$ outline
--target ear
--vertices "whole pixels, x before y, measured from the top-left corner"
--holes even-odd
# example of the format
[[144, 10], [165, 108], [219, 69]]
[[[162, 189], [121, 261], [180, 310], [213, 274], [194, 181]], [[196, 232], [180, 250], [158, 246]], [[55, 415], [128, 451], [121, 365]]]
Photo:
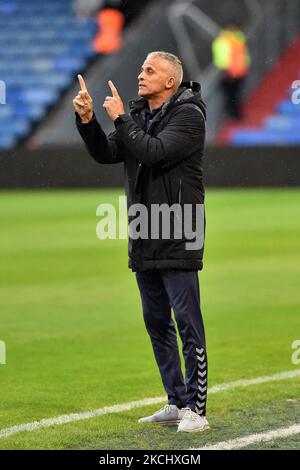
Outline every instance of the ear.
[[169, 89], [173, 88], [175, 83], [175, 79], [174, 77], [170, 77], [170, 79], [169, 77], [166, 83], [166, 88]]

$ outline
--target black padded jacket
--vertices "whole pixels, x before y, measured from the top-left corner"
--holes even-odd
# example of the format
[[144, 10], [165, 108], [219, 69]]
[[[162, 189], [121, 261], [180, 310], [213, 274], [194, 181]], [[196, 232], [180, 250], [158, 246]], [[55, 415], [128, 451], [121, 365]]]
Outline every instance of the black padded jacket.
[[[167, 204], [170, 208], [174, 203], [181, 206], [184, 220], [184, 205], [190, 205], [193, 211], [192, 219], [193, 229], [196, 229], [196, 205], [201, 205], [203, 209], [201, 230], [205, 231], [204, 194], [202, 163], [205, 139], [205, 124], [206, 116], [205, 105], [201, 97], [200, 84], [193, 82], [184, 82], [155, 115], [148, 130], [146, 130], [146, 112], [149, 108], [146, 99], [140, 98], [129, 102], [130, 113], [122, 115], [117, 121], [115, 131], [106, 136], [95, 115], [88, 124], [82, 124], [79, 116], [76, 112], [76, 125], [90, 155], [99, 163], [108, 164], [123, 163], [125, 175], [125, 188], [128, 210], [133, 204], [140, 203], [147, 207], [149, 215], [148, 238], [140, 238], [134, 239], [129, 236], [128, 244], [129, 266], [133, 271], [142, 271], [151, 269], [190, 270], [201, 270], [203, 266], [203, 258], [204, 242], [195, 249], [187, 249], [187, 243], [194, 240], [186, 237], [184, 229], [180, 238], [176, 237], [172, 231], [167, 239], [160, 234], [158, 238], [151, 238], [151, 225], [150, 216], [153, 205]], [[136, 217], [128, 215], [129, 223]], [[177, 215], [171, 211], [171, 220]]]

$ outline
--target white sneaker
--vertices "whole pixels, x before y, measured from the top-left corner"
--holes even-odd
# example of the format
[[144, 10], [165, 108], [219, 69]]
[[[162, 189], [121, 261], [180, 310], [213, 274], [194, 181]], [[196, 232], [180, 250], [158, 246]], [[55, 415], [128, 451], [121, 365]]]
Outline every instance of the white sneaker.
[[206, 430], [210, 428], [207, 420], [206, 417], [201, 416], [191, 410], [191, 409], [187, 408], [180, 411], [185, 411], [185, 412], [178, 426], [177, 432], [201, 432]]
[[162, 408], [153, 414], [153, 415], [141, 418], [137, 421], [140, 423], [152, 423], [164, 425], [178, 425], [184, 414], [178, 407], [174, 405], [167, 404]]

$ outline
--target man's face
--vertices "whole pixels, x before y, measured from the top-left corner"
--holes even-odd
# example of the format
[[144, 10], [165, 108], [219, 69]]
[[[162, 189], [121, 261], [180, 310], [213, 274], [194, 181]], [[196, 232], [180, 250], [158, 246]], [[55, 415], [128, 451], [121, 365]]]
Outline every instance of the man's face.
[[159, 57], [151, 57], [148, 59], [146, 59], [141, 68], [141, 72], [138, 76], [139, 84], [139, 89], [138, 93], [140, 97], [148, 98], [160, 94], [168, 89], [171, 89], [174, 83], [173, 81], [170, 81], [170, 77], [172, 77], [172, 72], [167, 61]]

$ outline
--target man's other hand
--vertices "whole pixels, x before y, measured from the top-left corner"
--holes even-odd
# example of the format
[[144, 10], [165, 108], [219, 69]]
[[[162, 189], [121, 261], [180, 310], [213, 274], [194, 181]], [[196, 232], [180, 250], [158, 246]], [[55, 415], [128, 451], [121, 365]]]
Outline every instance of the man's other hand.
[[123, 103], [121, 98], [119, 95], [117, 90], [112, 81], [109, 81], [108, 84], [111, 90], [113, 96], [107, 96], [104, 101], [103, 106], [106, 111], [108, 115], [113, 121], [120, 115], [124, 114], [125, 112]]

